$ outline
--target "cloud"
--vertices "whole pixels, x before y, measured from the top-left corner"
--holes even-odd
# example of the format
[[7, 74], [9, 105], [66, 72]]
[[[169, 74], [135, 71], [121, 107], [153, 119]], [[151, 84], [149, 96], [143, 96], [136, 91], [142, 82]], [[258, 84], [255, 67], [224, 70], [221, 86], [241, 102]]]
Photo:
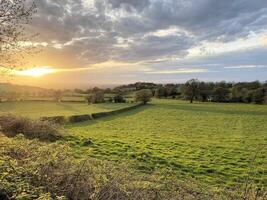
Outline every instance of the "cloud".
[[129, 12], [133, 12], [131, 11], [135, 10], [139, 12], [142, 11], [142, 10], [150, 5], [150, 1], [148, 0], [106, 0], [106, 2], [112, 6], [112, 8], [120, 9], [124, 9]]
[[[155, 75], [158, 71], [164, 74], [178, 73], [177, 68], [185, 69], [190, 68], [209, 69], [204, 73], [210, 73], [210, 67], [218, 71], [235, 69], [239, 66], [253, 66], [266, 65], [266, 48], [265, 48], [267, 28], [267, 0], [227, 0], [221, 1], [205, 0], [114, 0], [43, 0], [38, 2], [38, 13], [34, 16], [32, 27], [34, 32], [38, 32], [40, 35], [35, 42], [46, 42], [45, 53], [47, 58], [44, 64], [61, 68], [89, 68], [93, 65], [110, 61], [126, 63], [120, 67], [125, 69], [125, 74], [129, 70], [127, 63], [141, 63], [153, 69]], [[259, 37], [260, 42], [253, 42]], [[61, 64], [56, 62], [56, 60], [62, 60]]]
[[145, 73], [152, 74], [184, 74], [199, 73], [209, 72], [209, 70], [207, 69], [195, 68], [197, 69], [179, 68], [181, 69], [171, 70], [167, 70], [155, 71], [147, 72]]
[[258, 65], [260, 66], [256, 65], [240, 65], [242, 66], [237, 66], [223, 67], [226, 69], [243, 69], [258, 68], [266, 68], [267, 66]]

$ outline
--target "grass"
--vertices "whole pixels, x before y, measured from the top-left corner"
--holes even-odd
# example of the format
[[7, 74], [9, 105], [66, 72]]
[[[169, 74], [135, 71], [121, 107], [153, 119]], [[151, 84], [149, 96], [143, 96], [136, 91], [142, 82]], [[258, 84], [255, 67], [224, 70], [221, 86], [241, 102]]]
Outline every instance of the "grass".
[[190, 104], [184, 101], [168, 100], [154, 100], [150, 105], [122, 114], [97, 120], [67, 126], [67, 131], [81, 139], [88, 138], [93, 142], [93, 145], [86, 147], [70, 141], [73, 150], [77, 156], [84, 157], [89, 156], [103, 160], [107, 160], [130, 163], [135, 171], [148, 174], [158, 170], [163, 172], [169, 171], [185, 178], [192, 178], [215, 188], [223, 186], [230, 187], [246, 182], [248, 176], [259, 185], [267, 186], [267, 156], [266, 152], [267, 136], [267, 106], [242, 104], [228, 104], [200, 103]]
[[61, 103], [40, 101], [23, 101], [19, 102], [6, 102], [0, 103], [0, 114], [9, 113], [33, 118], [37, 118], [47, 116], [47, 117], [52, 116], [57, 116], [62, 115], [66, 116], [84, 114], [88, 114], [98, 112], [108, 111], [115, 110], [125, 107], [130, 106], [130, 104], [108, 104], [110, 103], [102, 104], [88, 105], [85, 103]]
[[35, 140], [27, 140], [22, 135], [18, 135], [14, 138], [8, 138], [0, 135], [0, 199], [43, 199], [47, 200], [58, 199], [67, 199], [116, 200], [120, 199], [123, 200], [145, 200], [150, 199], [159, 200], [163, 199], [174, 200], [182, 199], [199, 200], [220, 200], [224, 199], [247, 200], [256, 200], [255, 195], [260, 199], [266, 199], [264, 192], [260, 192], [254, 187], [244, 194], [242, 188], [237, 188], [233, 191], [228, 190], [218, 191], [212, 191], [208, 188], [190, 181], [186, 180], [181, 181], [171, 176], [166, 177], [162, 174], [155, 173], [153, 176], [141, 176], [135, 173], [126, 165], [114, 165], [114, 163], [101, 161], [91, 158], [83, 160], [76, 159], [70, 151], [68, 146], [55, 143], [46, 143]]

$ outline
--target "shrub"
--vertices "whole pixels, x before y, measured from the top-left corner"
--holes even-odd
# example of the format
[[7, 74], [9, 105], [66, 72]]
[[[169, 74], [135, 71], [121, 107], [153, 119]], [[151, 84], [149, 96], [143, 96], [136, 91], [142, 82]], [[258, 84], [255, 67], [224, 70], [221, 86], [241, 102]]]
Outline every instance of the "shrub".
[[152, 97], [152, 93], [150, 89], [143, 89], [141, 90], [136, 92], [135, 95], [135, 101], [138, 102], [143, 102], [141, 103], [145, 104], [150, 101]]
[[23, 134], [26, 137], [30, 139], [37, 138], [41, 140], [54, 141], [59, 139], [63, 137], [63, 131], [55, 124], [51, 122], [47, 121], [37, 120], [33, 120], [28, 118], [17, 116], [11, 114], [8, 114], [0, 116], [0, 128], [3, 133], [8, 136], [13, 137], [19, 134]]
[[51, 117], [43, 117], [39, 119], [42, 121], [47, 121], [57, 124], [63, 124], [67, 121], [66, 120], [65, 116], [55, 116]]
[[93, 113], [92, 116], [93, 119], [96, 119], [111, 115], [112, 110], [111, 112], [105, 112]]
[[68, 121], [71, 123], [75, 123], [84, 121], [93, 119], [91, 115], [76, 115], [68, 117]]

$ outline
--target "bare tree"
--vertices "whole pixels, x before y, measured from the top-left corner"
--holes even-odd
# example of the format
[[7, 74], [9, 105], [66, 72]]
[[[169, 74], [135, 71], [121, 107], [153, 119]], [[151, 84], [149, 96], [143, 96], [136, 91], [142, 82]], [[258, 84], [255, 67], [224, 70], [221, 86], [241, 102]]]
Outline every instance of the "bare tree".
[[30, 40], [32, 38], [33, 34], [30, 37], [27, 32], [26, 28], [32, 18], [32, 16], [36, 11], [36, 5], [34, 0], [0, 0], [0, 68], [11, 69], [17, 67], [23, 59], [25, 55], [32, 51], [32, 46]]

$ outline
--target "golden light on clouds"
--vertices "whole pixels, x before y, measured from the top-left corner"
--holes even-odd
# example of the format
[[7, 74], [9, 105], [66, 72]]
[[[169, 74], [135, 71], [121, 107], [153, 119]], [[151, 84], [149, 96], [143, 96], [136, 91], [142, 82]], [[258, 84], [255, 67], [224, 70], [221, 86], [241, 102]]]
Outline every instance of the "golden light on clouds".
[[263, 37], [262, 40], [265, 46], [266, 44], [267, 46], [267, 35]]

